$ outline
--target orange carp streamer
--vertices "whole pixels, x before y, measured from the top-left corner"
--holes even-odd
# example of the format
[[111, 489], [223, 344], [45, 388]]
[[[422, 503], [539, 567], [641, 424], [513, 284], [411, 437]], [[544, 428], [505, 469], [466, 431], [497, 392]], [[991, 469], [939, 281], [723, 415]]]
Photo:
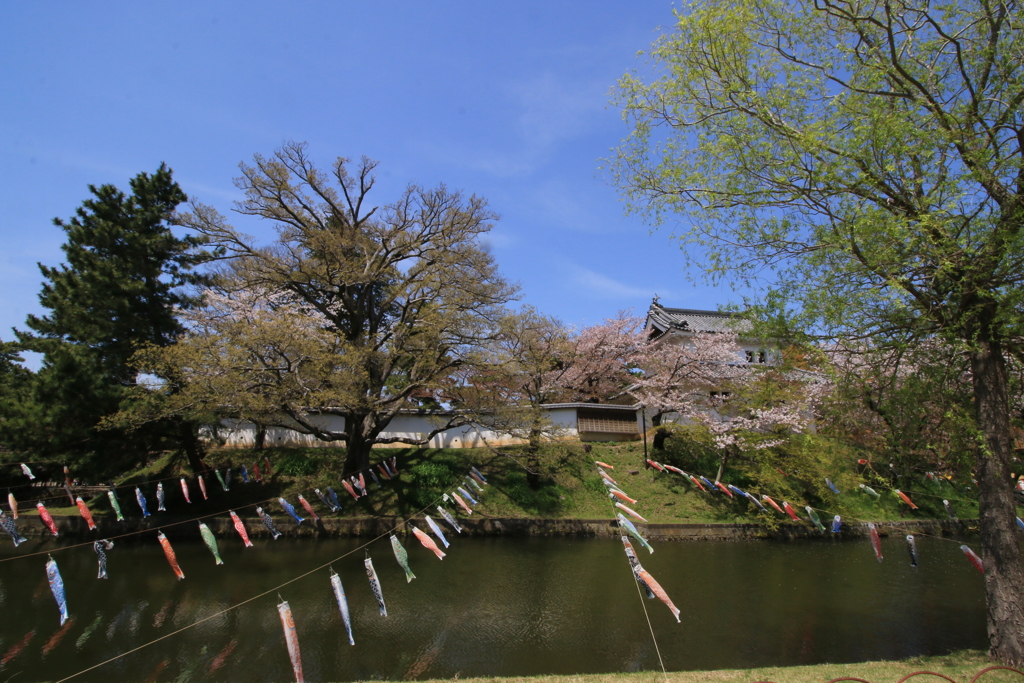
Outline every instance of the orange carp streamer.
[[911, 500], [911, 499], [898, 489], [895, 489], [894, 493], [895, 492], [902, 501], [915, 510], [919, 509]]
[[75, 501], [82, 517], [86, 520], [89, 530], [93, 530], [97, 528], [90, 511], [84, 501], [79, 495]]
[[637, 499], [633, 499], [621, 491], [616, 489], [617, 490], [610, 490], [609, 495], [631, 504], [635, 504], [639, 501]]
[[41, 501], [37, 503], [37, 508], [40, 518], [55, 537], [58, 536], [58, 530], [52, 517]]
[[677, 621], [677, 623], [681, 623], [680, 615], [680, 611], [673, 603], [667, 594], [657, 581], [644, 569], [639, 564], [634, 568], [634, 572], [637, 576], [650, 590], [657, 597], [670, 609]]
[[185, 579], [185, 577], [177, 562], [175, 554], [171, 545], [167, 538], [162, 532], [158, 532], [158, 537], [169, 564], [179, 580]]

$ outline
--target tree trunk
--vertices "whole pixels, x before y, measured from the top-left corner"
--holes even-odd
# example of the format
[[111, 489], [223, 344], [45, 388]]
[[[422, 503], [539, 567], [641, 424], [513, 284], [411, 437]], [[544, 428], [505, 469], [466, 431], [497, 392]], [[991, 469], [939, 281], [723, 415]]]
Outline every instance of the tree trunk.
[[366, 422], [371, 418], [368, 414], [349, 414], [345, 416], [346, 422], [345, 428], [348, 435], [346, 442], [346, 457], [343, 470], [345, 476], [364, 470], [369, 466], [370, 451], [374, 440], [367, 438], [368, 431]]
[[189, 466], [194, 474], [202, 474], [208, 469], [202, 458], [204, 454], [202, 445], [193, 429], [193, 424], [185, 420], [178, 420], [177, 428], [181, 445], [186, 454]]
[[724, 473], [724, 470], [730, 455], [730, 450], [728, 447], [723, 450], [717, 474], [715, 480], [716, 483], [720, 481]]
[[979, 486], [979, 515], [987, 608], [987, 628], [991, 657], [1007, 665], [1020, 666], [1024, 663], [1024, 573], [1015, 525], [1015, 505], [1009, 465], [1012, 456], [1006, 370], [1001, 345], [995, 342], [976, 342], [977, 347], [970, 355], [973, 378], [975, 417], [985, 441], [985, 448], [978, 448], [977, 475]]
[[255, 424], [256, 430], [254, 448], [257, 450], [264, 450], [267, 431], [266, 426], [260, 423]]
[[527, 447], [525, 459], [526, 471], [526, 478], [529, 488], [535, 491], [540, 489], [541, 481], [539, 447], [531, 444]]

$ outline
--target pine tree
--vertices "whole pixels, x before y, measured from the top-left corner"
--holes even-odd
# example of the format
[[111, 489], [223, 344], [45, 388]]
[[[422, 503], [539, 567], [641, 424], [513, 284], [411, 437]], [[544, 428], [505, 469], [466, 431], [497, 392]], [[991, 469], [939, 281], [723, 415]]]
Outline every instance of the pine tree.
[[187, 198], [164, 164], [153, 175], [141, 173], [130, 181], [131, 195], [109, 185], [88, 187], [93, 196], [84, 202], [69, 221], [53, 221], [68, 235], [63, 248], [66, 262], [56, 267], [38, 265], [45, 279], [39, 300], [48, 314], [28, 317], [29, 332], [17, 332], [22, 349], [43, 353], [43, 365], [33, 381], [32, 401], [23, 402], [7, 427], [7, 439], [16, 449], [69, 457], [94, 474], [104, 474], [130, 463], [151, 450], [179, 445], [187, 448], [193, 463], [198, 456], [193, 429], [183, 422], [161, 421], [128, 431], [102, 423], [104, 418], [116, 414], [131, 397], [140, 377], [131, 357], [142, 346], [168, 346], [183, 332], [175, 312], [195, 305], [187, 289], [205, 279], [193, 270], [208, 258], [200, 238], [174, 236], [168, 223], [176, 207]]

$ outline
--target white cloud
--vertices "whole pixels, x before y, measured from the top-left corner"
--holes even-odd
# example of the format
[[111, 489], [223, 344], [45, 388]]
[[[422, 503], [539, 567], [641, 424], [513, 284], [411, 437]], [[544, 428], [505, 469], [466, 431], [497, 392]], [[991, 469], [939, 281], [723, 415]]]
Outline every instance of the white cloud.
[[[585, 135], [595, 120], [602, 116], [606, 106], [608, 84], [602, 80], [581, 81], [568, 79], [563, 75], [548, 72], [536, 77], [520, 80], [498, 87], [496, 99], [504, 103], [505, 112], [499, 107], [492, 124], [509, 130], [514, 134], [503, 137], [500, 147], [476, 147], [465, 139], [419, 142], [420, 147], [433, 158], [501, 178], [520, 177], [534, 172], [565, 141]], [[493, 145], [494, 136], [488, 136], [484, 145]]]
[[[621, 300], [625, 299], [647, 301], [654, 293], [651, 288], [623, 283], [607, 275], [578, 266], [571, 266], [571, 282], [579, 289], [594, 297]], [[658, 292], [663, 296], [672, 296], [669, 292], [662, 290]]]

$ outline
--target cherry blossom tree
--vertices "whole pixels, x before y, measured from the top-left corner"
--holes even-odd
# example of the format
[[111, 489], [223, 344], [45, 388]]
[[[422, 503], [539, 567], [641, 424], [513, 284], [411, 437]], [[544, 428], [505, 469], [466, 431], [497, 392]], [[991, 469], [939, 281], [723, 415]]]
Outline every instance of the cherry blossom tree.
[[825, 378], [815, 373], [784, 366], [741, 363], [742, 351], [736, 332], [697, 332], [680, 341], [661, 339], [647, 342], [638, 352], [635, 361], [642, 370], [629, 391], [658, 418], [668, 418], [677, 423], [697, 425], [708, 431], [720, 453], [717, 480], [721, 478], [730, 457], [743, 452], [768, 448], [782, 444], [786, 434], [805, 431], [813, 420], [813, 406], [826, 389]]
[[645, 342], [641, 332], [642, 320], [624, 312], [600, 324], [577, 330], [528, 306], [505, 315], [497, 326], [492, 340], [480, 350], [473, 362], [469, 362], [453, 375], [453, 382], [445, 391], [455, 405], [471, 414], [474, 422], [496, 433], [509, 435], [526, 443], [526, 453], [522, 460], [532, 486], [538, 484], [541, 465], [540, 445], [544, 442], [566, 436], [565, 430], [550, 420], [545, 406], [552, 403], [606, 401], [623, 392], [631, 381], [630, 367]]

